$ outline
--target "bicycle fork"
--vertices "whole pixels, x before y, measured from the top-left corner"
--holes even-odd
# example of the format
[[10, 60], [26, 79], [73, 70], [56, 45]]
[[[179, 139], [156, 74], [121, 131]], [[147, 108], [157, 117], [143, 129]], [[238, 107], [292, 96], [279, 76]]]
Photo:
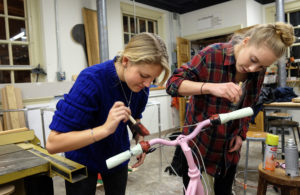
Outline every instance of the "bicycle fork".
[[188, 145], [187, 142], [182, 140], [178, 139], [178, 142], [181, 147], [184, 154], [186, 158], [188, 165], [189, 169], [188, 170], [188, 175], [190, 178], [190, 180], [187, 188], [185, 194], [188, 195], [204, 195], [205, 193], [202, 183], [200, 179], [200, 175], [201, 175], [200, 171], [196, 165], [193, 158], [191, 149]]

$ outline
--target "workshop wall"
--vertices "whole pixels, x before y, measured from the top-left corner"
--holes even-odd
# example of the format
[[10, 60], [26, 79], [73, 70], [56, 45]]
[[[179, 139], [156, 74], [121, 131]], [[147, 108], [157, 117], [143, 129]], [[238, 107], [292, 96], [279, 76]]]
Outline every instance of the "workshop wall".
[[[48, 82], [52, 82], [56, 81], [56, 72], [58, 71], [57, 56], [57, 50], [55, 17], [58, 21], [58, 34], [60, 40], [58, 44], [60, 48], [61, 54], [60, 53], [62, 71], [66, 72], [66, 80], [71, 80], [72, 75], [77, 74], [88, 65], [82, 47], [71, 38], [71, 30], [74, 25], [83, 23], [81, 8], [85, 7], [96, 11], [96, 0], [71, 0], [57, 1], [57, 9], [55, 10], [54, 1], [42, 0], [40, 5], [41, 9], [41, 20], [43, 33], [45, 64], [47, 71], [47, 76]], [[109, 56], [111, 60], [117, 53], [119, 51], [123, 49], [123, 31], [122, 27], [121, 2], [125, 2], [132, 5], [132, 1], [128, 0], [108, 0], [107, 3], [107, 13]], [[165, 27], [163, 36], [168, 48], [171, 41], [167, 35], [171, 34], [168, 27], [170, 19], [169, 21], [170, 14], [166, 11], [141, 4], [136, 3], [136, 6], [142, 7], [153, 10], [156, 10], [164, 14]], [[171, 53], [169, 53], [170, 57]]]
[[[227, 2], [206, 8], [187, 13], [181, 15], [181, 22], [182, 36], [187, 36], [207, 31], [211, 30], [215, 30], [237, 25], [241, 25], [246, 28], [247, 22], [246, 0], [233, 0]], [[183, 22], [188, 21], [190, 22]]]

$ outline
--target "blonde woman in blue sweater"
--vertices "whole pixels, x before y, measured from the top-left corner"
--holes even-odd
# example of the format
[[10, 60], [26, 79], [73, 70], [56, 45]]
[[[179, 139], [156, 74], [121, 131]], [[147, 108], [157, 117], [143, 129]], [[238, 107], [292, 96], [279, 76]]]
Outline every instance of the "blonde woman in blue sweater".
[[[150, 85], [154, 79], [164, 72], [164, 76], [161, 82], [163, 84], [168, 77], [169, 73], [168, 55], [165, 44], [161, 38], [156, 35], [149, 33], [141, 33], [132, 38], [126, 46], [123, 52], [112, 60], [89, 67], [82, 71], [68, 94], [64, 95], [64, 99], [57, 103], [57, 108], [50, 126], [51, 132], [48, 138], [46, 146], [47, 150], [51, 153], [65, 152], [65, 157], [88, 167], [88, 178], [73, 184], [65, 181], [67, 194], [89, 195], [95, 194], [97, 178], [97, 174], [100, 173], [104, 184], [105, 194], [125, 194], [127, 179], [128, 165], [128, 161], [113, 169], [108, 170], [105, 163], [108, 158], [129, 149], [130, 142], [126, 126], [130, 114], [138, 121], [141, 117], [147, 103]], [[137, 167], [143, 163], [145, 156], [143, 153], [134, 166]], [[137, 142], [143, 140], [143, 137], [137, 134], [135, 138]]]

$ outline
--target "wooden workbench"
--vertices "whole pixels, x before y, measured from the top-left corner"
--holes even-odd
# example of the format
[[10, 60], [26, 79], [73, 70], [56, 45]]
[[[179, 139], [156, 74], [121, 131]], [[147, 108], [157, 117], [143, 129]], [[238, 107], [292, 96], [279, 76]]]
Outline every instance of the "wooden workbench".
[[[259, 172], [259, 177], [257, 195], [265, 195], [267, 190], [267, 185], [270, 184], [274, 185], [280, 188], [281, 188], [281, 194], [298, 195], [300, 194], [300, 178], [299, 176], [295, 177], [286, 176], [285, 171], [285, 170], [279, 167], [274, 169], [276, 170], [272, 171], [266, 170], [262, 168], [262, 164], [261, 162], [258, 168]], [[281, 163], [285, 162], [282, 160], [278, 160]]]
[[6, 145], [0, 146], [0, 184], [8, 183], [9, 182], [24, 178], [28, 176], [34, 175], [39, 173], [43, 173], [43, 172], [47, 173], [49, 170], [50, 163], [46, 160], [41, 158], [26, 150], [14, 144], [10, 144]]
[[273, 102], [269, 104], [264, 104], [263, 107], [264, 105], [264, 109], [281, 109], [279, 108], [286, 109], [300, 109], [300, 103], [294, 102]]

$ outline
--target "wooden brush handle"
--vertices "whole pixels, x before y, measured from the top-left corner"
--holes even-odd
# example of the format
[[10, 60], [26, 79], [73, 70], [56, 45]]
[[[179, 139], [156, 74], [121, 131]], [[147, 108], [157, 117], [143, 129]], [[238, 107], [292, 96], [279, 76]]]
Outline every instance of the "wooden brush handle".
[[[242, 87], [243, 83], [243, 82], [240, 81], [238, 85], [240, 87]], [[239, 102], [234, 102], [232, 103], [237, 104]]]
[[130, 115], [129, 116], [129, 120], [134, 124], [136, 124], [137, 123], [135, 119]]

